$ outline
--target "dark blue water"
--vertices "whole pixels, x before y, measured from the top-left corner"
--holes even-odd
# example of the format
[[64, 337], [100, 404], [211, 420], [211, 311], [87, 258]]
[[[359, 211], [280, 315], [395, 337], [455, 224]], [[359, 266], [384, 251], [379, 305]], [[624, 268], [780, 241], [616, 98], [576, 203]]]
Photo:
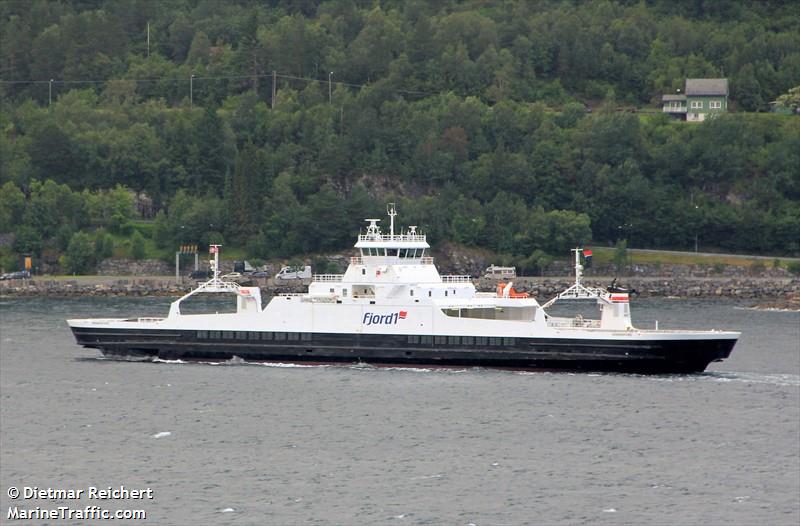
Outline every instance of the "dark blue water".
[[[754, 311], [739, 303], [648, 299], [634, 302], [634, 324], [641, 326], [717, 328], [737, 329], [744, 332], [730, 359], [702, 375], [649, 377], [626, 375], [530, 373], [474, 369], [448, 370], [122, 362], [99, 359], [96, 351], [76, 347], [63, 319], [71, 317], [165, 315], [169, 299], [3, 299], [0, 304], [0, 522], [40, 524], [48, 521], [7, 521], [8, 507], [42, 508], [100, 506], [109, 509], [145, 509], [150, 524], [658, 524], [797, 525], [800, 521], [800, 313]], [[9, 487], [76, 488], [119, 486], [153, 489], [153, 500], [71, 501], [8, 498]], [[52, 520], [50, 524], [81, 524], [86, 521]]]

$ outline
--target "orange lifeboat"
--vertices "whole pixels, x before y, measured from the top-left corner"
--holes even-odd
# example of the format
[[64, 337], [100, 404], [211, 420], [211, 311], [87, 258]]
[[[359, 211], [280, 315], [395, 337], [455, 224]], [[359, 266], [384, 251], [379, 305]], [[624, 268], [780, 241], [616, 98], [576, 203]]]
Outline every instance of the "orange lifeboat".
[[529, 293], [525, 292], [520, 292], [516, 291], [513, 287], [513, 283], [508, 283], [500, 282], [497, 286], [497, 297], [520, 298], [529, 298]]

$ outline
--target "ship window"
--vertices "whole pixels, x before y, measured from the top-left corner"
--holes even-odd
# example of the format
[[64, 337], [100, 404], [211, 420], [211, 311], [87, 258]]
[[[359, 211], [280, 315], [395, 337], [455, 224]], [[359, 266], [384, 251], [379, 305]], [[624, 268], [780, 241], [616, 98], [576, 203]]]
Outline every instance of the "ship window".
[[414, 294], [414, 290], [412, 289], [410, 289], [410, 296], [412, 296], [413, 298]]
[[445, 296], [448, 296], [448, 292], [449, 291], [445, 290]]
[[335, 289], [334, 288], [330, 288], [329, 291], [332, 295], [335, 291]]
[[486, 337], [476, 337], [476, 345], [483, 346], [487, 345], [488, 342], [488, 338]]
[[346, 288], [344, 289], [342, 289], [342, 295], [343, 297], [347, 297], [347, 294], [348, 292]]
[[387, 256], [397, 256], [398, 254], [398, 250], [396, 249], [387, 249]]
[[292, 333], [288, 333], [288, 340], [295, 341], [300, 339], [300, 335], [299, 333], [291, 332]]
[[448, 339], [448, 344], [451, 345], [458, 345], [459, 343], [459, 339], [461, 339], [457, 336], [449, 336]]
[[252, 340], [256, 340], [260, 339], [260, 334], [257, 332], [249, 332], [248, 335], [248, 339]]
[[210, 338], [213, 339], [219, 339], [220, 337], [220, 331], [210, 331]]
[[437, 344], [445, 344], [447, 339], [445, 336], [434, 336], [434, 343]]
[[312, 334], [310, 333], [301, 333], [301, 340], [306, 341], [311, 341], [312, 339]]
[[474, 345], [474, 342], [475, 338], [470, 336], [465, 336], [461, 338], [461, 343], [464, 345]]
[[514, 338], [504, 337], [503, 340], [503, 345], [506, 346], [512, 346], [515, 344], [515, 340]]
[[223, 339], [233, 339], [234, 337], [234, 331], [222, 331], [222, 335]]
[[494, 337], [490, 337], [489, 340], [489, 345], [492, 346], [497, 346], [502, 344], [502, 338]]
[[401, 258], [405, 258], [407, 250], [405, 249], [399, 249], [398, 252], [398, 256]]
[[275, 340], [286, 340], [286, 333], [282, 332], [276, 332], [275, 335]]
[[261, 339], [264, 340], [272, 340], [273, 338], [273, 333], [269, 332], [265, 332], [261, 333]]
[[205, 339], [209, 336], [207, 336], [207, 331], [197, 331], [197, 336], [196, 334], [197, 339]]
[[362, 268], [362, 275], [365, 275], [366, 273], [366, 269], [364, 268]]
[[241, 331], [237, 331], [235, 335], [235, 339], [242, 340], [244, 340], [248, 339], [248, 335], [247, 332]]
[[412, 344], [418, 344], [420, 340], [420, 337], [415, 335], [409, 335], [407, 341]]

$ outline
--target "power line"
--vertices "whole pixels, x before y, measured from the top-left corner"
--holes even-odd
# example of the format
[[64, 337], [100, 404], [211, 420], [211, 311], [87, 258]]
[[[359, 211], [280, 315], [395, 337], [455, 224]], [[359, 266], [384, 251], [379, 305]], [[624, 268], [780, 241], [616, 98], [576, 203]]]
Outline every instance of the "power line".
[[[191, 82], [190, 78], [160, 77], [162, 78], [146, 78], [130, 79], [126, 78], [104, 79], [54, 80], [0, 80], [0, 84], [16, 85], [27, 84], [79, 85], [84, 83], [89, 85], [111, 83], [176, 83]], [[271, 78], [273, 73], [265, 73], [261, 74], [235, 75], [201, 76], [194, 76], [194, 81], [201, 80], [211, 81], [220, 80], [235, 80], [259, 78]], [[276, 73], [275, 77], [291, 80], [317, 84], [328, 84], [330, 80], [289, 75]], [[375, 86], [375, 84], [359, 84], [340, 81], [332, 81], [334, 85], [360, 89]], [[437, 95], [442, 92], [429, 92], [414, 90], [396, 89], [395, 92], [416, 95]]]

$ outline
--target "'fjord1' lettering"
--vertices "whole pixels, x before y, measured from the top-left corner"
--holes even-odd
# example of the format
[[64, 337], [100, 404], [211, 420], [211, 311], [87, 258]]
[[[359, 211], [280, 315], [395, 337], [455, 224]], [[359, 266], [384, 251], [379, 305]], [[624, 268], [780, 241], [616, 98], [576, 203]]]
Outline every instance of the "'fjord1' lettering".
[[406, 319], [407, 315], [407, 311], [400, 311], [395, 313], [385, 314], [376, 314], [368, 312], [364, 314], [362, 322], [366, 326], [379, 324], [386, 325], [394, 325], [398, 323], [398, 320]]

